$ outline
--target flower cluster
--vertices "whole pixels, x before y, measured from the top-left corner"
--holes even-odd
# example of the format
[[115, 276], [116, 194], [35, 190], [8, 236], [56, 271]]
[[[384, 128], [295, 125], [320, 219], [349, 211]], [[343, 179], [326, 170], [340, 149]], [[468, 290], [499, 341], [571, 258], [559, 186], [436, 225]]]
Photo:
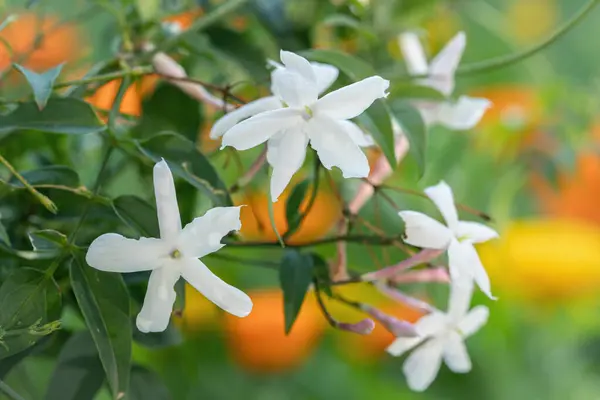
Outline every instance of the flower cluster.
[[[338, 77], [338, 69], [329, 65], [313, 63], [294, 53], [281, 51], [281, 64], [271, 61], [272, 95], [249, 103], [228, 113], [213, 125], [211, 138], [222, 138], [222, 148], [230, 146], [243, 151], [266, 143], [266, 160], [272, 168], [270, 191], [272, 201], [276, 201], [304, 162], [309, 144], [314, 149], [322, 165], [328, 169], [339, 168], [345, 178], [366, 178], [370, 173], [369, 163], [361, 148], [374, 145], [373, 139], [351, 120], [361, 114], [377, 100], [387, 97], [389, 81], [379, 76], [373, 76], [325, 94]], [[103, 271], [126, 273], [151, 270], [144, 304], [137, 318], [137, 328], [143, 332], [164, 331], [168, 325], [176, 296], [174, 285], [181, 277], [222, 309], [238, 317], [244, 317], [252, 311], [252, 301], [247, 295], [218, 278], [199, 259], [222, 248], [221, 238], [241, 228], [240, 207], [220, 207], [212, 209], [182, 228], [173, 177], [166, 161], [162, 160], [154, 166], [154, 187], [161, 238], [128, 239], [114, 233], [103, 234], [90, 245], [86, 258], [89, 265]], [[418, 346], [404, 363], [404, 371], [411, 389], [424, 390], [434, 380], [442, 360], [455, 372], [467, 372], [472, 366], [463, 341], [487, 321], [488, 309], [482, 305], [468, 311], [475, 284], [489, 297], [493, 298], [488, 277], [473, 245], [498, 237], [495, 231], [482, 224], [459, 220], [451, 189], [444, 181], [425, 190], [444, 218], [446, 225], [420, 212], [402, 211], [398, 213], [405, 225], [405, 243], [424, 249], [422, 254], [435, 256], [447, 251], [451, 281], [448, 311], [444, 313], [431, 306], [420, 306], [429, 313], [414, 325], [396, 320], [369, 306], [361, 306], [371, 316], [390, 328], [399, 337], [387, 350], [396, 357]], [[465, 46], [465, 36], [460, 32], [428, 66], [417, 37], [411, 33], [405, 33], [399, 39], [410, 72], [419, 76], [418, 83], [435, 89], [449, 99], [444, 102], [424, 101], [414, 103], [427, 125], [441, 124], [454, 129], [468, 129], [478, 122], [489, 105], [487, 100], [463, 96], [454, 101], [449, 98], [454, 89], [454, 74]], [[345, 323], [336, 323], [340, 328], [362, 333], [372, 330], [372, 320], [365, 320], [360, 329]], [[419, 279], [445, 281], [448, 275], [445, 270], [419, 275]], [[373, 273], [368, 280], [376, 280], [376, 286], [383, 288], [381, 274]], [[405, 260], [411, 267], [424, 261], [416, 256], [415, 260]]]

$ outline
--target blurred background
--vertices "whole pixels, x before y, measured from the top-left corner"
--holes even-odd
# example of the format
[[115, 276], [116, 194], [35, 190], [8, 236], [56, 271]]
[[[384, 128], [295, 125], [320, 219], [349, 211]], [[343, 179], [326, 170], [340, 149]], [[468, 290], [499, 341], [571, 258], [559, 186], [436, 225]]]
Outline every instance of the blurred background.
[[[327, 324], [311, 295], [289, 337], [284, 335], [282, 297], [276, 272], [268, 268], [209, 258], [205, 261], [217, 274], [248, 291], [256, 306], [245, 320], [225, 315], [191, 288], [186, 289], [185, 309], [162, 336], [135, 337], [133, 360], [162, 377], [168, 398], [179, 399], [476, 399], [600, 399], [600, 95], [599, 64], [600, 9], [596, 9], [571, 33], [545, 50], [513, 66], [487, 73], [457, 77], [457, 93], [489, 98], [494, 105], [475, 129], [461, 133], [434, 126], [429, 132], [426, 175], [419, 179], [414, 160], [405, 159], [388, 183], [418, 190], [444, 179], [453, 187], [457, 200], [492, 216], [502, 238], [478, 248], [499, 300], [493, 303], [477, 292], [473, 301], [491, 307], [490, 322], [466, 343], [474, 365], [468, 375], [454, 375], [444, 366], [434, 384], [423, 394], [410, 393], [402, 376], [402, 359], [394, 359], [383, 351], [394, 338], [379, 325], [369, 337], [333, 330]], [[310, 48], [337, 49], [364, 59], [386, 78], [394, 79], [406, 73], [396, 36], [406, 30], [418, 31], [430, 58], [461, 29], [467, 33], [465, 64], [519, 51], [545, 39], [586, 2], [578, 0], [253, 0], [220, 22], [188, 38], [176, 55], [191, 76], [220, 85], [235, 84], [234, 94], [247, 101], [268, 93], [267, 58], [277, 59], [279, 49], [298, 51]], [[13, 13], [19, 18], [0, 31], [0, 97], [18, 100], [29, 93], [23, 79], [9, 67], [12, 60], [39, 72], [66, 61], [60, 80], [78, 79], [103, 60], [113, 57], [124, 36], [134, 41], [151, 24], [130, 26], [121, 16], [123, 8], [137, 6], [149, 12], [144, 1], [0, 0], [0, 20]], [[221, 112], [195, 102], [152, 76], [139, 80], [126, 91], [120, 112], [142, 121], [134, 130], [149, 126], [173, 126], [197, 144], [230, 183], [257, 156], [255, 151], [241, 153], [238, 168], [226, 153], [213, 153], [220, 144], [207, 138], [211, 125]], [[357, 183], [336, 181], [331, 187], [325, 184], [304, 224], [291, 239], [298, 243], [325, 236], [343, 212], [337, 195], [348, 196]], [[274, 240], [267, 213], [266, 177], [260, 176], [234, 200], [247, 205], [242, 216], [244, 238]], [[5, 381], [27, 399], [42, 399], [56, 360], [43, 353], [28, 358], [10, 372]], [[164, 0], [161, 9], [153, 35], [167, 35], [186, 30], [221, 1]], [[416, 321], [420, 313], [388, 301], [368, 286], [352, 285], [340, 289], [346, 296], [372, 304], [400, 318]], [[350, 267], [365, 272], [391, 263], [398, 254], [379, 248], [349, 247]], [[126, 168], [104, 189], [112, 196], [132, 193], [150, 200], [153, 196], [136, 168]], [[89, 184], [101, 155], [93, 134], [84, 140], [72, 158], [85, 184]], [[40, 136], [32, 134], [22, 138], [0, 136], [1, 152], [17, 156], [25, 169], [40, 145]], [[386, 231], [399, 230], [395, 210], [376, 196], [360, 214]], [[118, 89], [119, 80], [86, 91], [85, 98], [99, 109], [110, 109]], [[447, 290], [442, 284], [413, 285], [407, 290], [444, 308]], [[388, 192], [401, 208], [434, 211], [426, 201], [405, 193]], [[342, 305], [330, 302], [331, 313], [341, 320], [356, 322], [363, 316]], [[82, 330], [83, 319], [67, 306], [63, 316], [65, 332]], [[277, 260], [279, 249], [248, 252], [254, 260]], [[286, 226], [284, 202], [274, 205], [277, 226]], [[200, 201], [188, 208], [197, 214], [208, 205]], [[325, 257], [333, 257], [334, 247], [323, 247], [318, 250]], [[97, 398], [109, 398], [105, 388]]]

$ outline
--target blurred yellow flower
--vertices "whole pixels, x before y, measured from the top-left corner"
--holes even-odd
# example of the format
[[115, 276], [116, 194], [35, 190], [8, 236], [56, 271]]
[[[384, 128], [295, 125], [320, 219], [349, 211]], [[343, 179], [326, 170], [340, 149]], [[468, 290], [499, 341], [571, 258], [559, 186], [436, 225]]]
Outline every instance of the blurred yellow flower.
[[507, 19], [509, 22], [509, 32], [512, 32], [516, 40], [521, 43], [527, 44], [539, 41], [550, 32], [555, 25], [559, 17], [559, 11], [555, 0], [513, 0], [507, 10]]
[[501, 300], [522, 299], [538, 304], [556, 304], [585, 299], [595, 296], [600, 288], [600, 228], [587, 222], [565, 219], [535, 219], [518, 221], [509, 224], [498, 240], [478, 246], [480, 256], [490, 275], [494, 288], [499, 291]]

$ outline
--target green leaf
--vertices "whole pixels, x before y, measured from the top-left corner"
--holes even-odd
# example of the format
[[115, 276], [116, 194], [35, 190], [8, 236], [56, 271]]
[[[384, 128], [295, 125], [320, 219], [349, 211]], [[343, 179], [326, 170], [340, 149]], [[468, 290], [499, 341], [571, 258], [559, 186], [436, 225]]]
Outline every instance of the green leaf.
[[61, 298], [58, 287], [52, 278], [35, 269], [21, 267], [13, 272], [3, 283], [0, 289], [0, 360], [24, 350], [33, 345], [44, 336], [45, 336], [60, 328], [60, 322]]
[[176, 299], [173, 308], [173, 314], [181, 316], [185, 308], [186, 281], [181, 277], [175, 284]]
[[341, 27], [350, 28], [355, 30], [362, 34], [367, 38], [371, 40], [376, 40], [377, 36], [371, 27], [365, 24], [363, 24], [358, 20], [348, 15], [342, 14], [334, 14], [325, 18], [321, 23], [326, 26]]
[[408, 83], [398, 82], [391, 86], [388, 98], [390, 100], [398, 98], [405, 99], [417, 99], [435, 101], [444, 101], [447, 99], [445, 95], [433, 88], [412, 83]]
[[34, 251], [45, 252], [56, 252], [67, 246], [68, 242], [67, 237], [63, 234], [57, 231], [48, 229], [46, 230], [42, 230], [34, 231], [30, 232], [28, 236], [34, 250]]
[[102, 366], [92, 336], [88, 331], [77, 333], [70, 337], [68, 341], [64, 344], [58, 357], [57, 364], [53, 372], [45, 397], [46, 400], [68, 400], [93, 399], [96, 394], [104, 382], [104, 375]]
[[[357, 118], [360, 123], [370, 132], [374, 140], [378, 144], [392, 167], [395, 168], [397, 164], [395, 156], [394, 145], [394, 134], [391, 119], [390, 112], [383, 100], [379, 99], [372, 104], [368, 109]], [[309, 50], [299, 53], [310, 60], [330, 64], [338, 68], [353, 81], [358, 81], [377, 74], [376, 72], [367, 62], [348, 54], [333, 50], [318, 50]]]
[[113, 208], [117, 216], [126, 224], [138, 232], [141, 236], [157, 238], [160, 236], [156, 209], [150, 204], [144, 200], [135, 196], [129, 195], [117, 197], [113, 202]]
[[156, 18], [159, 14], [161, 10], [161, 0], [135, 0], [135, 4], [139, 15], [140, 15], [141, 20], [145, 22], [150, 21]]
[[215, 206], [231, 206], [232, 202], [226, 187], [218, 175], [215, 169], [204, 155], [198, 151], [194, 143], [175, 133], [170, 132], [161, 134], [148, 139], [137, 142], [138, 149], [146, 156], [158, 163], [163, 158], [166, 160], [172, 172], [177, 176], [185, 180], [192, 185], [205, 193], [211, 200]]
[[136, 329], [133, 332], [133, 338], [135, 342], [149, 348], [155, 349], [176, 346], [182, 343], [183, 339], [181, 334], [171, 321], [164, 332], [157, 332], [143, 333]]
[[425, 171], [426, 159], [427, 137], [427, 129], [425, 124], [419, 111], [407, 102], [398, 100], [391, 103], [392, 113], [400, 125], [410, 144], [409, 151], [415, 159], [420, 171], [422, 177]]
[[114, 398], [120, 398], [127, 390], [130, 370], [132, 333], [130, 319], [130, 300], [126, 287], [120, 274], [100, 271], [88, 266], [80, 253], [73, 257], [70, 268], [71, 285], [79, 306], [96, 345], [110, 387]]
[[161, 380], [159, 376], [153, 372], [136, 365], [132, 367], [130, 389], [128, 395], [128, 400], [168, 400], [172, 398], [167, 388]]
[[314, 276], [318, 279], [320, 284], [319, 286], [321, 290], [331, 297], [333, 295], [330, 283], [330, 276], [329, 267], [326, 261], [322, 257], [315, 253], [311, 253], [310, 256], [312, 257], [314, 272]]
[[14, 68], [23, 74], [26, 79], [33, 90], [34, 98], [39, 110], [43, 110], [47, 103], [52, 93], [55, 81], [61, 73], [64, 63], [63, 63], [40, 74], [32, 71], [18, 64], [13, 64]]
[[45, 108], [40, 111], [35, 102], [30, 102], [20, 103], [18, 107], [11, 113], [4, 116], [0, 114], [0, 133], [9, 132], [19, 129], [32, 130], [54, 133], [73, 134], [82, 134], [93, 133], [103, 131], [106, 127], [98, 118], [91, 106], [87, 103], [81, 100], [73, 98], [52, 98], [48, 102]]
[[295, 186], [287, 200], [286, 205], [286, 216], [288, 229], [284, 236], [288, 237], [296, 231], [299, 227], [302, 213], [300, 207], [305, 197], [311, 182], [311, 179], [306, 179]]
[[295, 250], [286, 250], [281, 262], [279, 278], [284, 297], [285, 333], [289, 333], [299, 313], [307, 291], [311, 283], [313, 275], [313, 258], [309, 255], [302, 254]]
[[0, 219], [0, 241], [3, 242], [10, 247], [11, 247], [11, 243], [10, 238], [6, 229]]
[[[57, 166], [55, 165], [22, 172], [21, 174], [32, 186], [41, 185], [61, 185], [75, 188], [81, 184], [77, 172], [65, 166]], [[15, 187], [24, 188], [23, 184], [13, 176], [8, 183]]]

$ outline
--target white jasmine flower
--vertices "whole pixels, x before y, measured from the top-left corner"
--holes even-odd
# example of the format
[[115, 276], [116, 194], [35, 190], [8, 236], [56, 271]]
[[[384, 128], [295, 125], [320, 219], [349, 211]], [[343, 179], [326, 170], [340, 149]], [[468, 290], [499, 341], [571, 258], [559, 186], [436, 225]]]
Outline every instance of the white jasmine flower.
[[477, 306], [469, 311], [469, 307], [473, 289], [472, 281], [452, 283], [450, 290], [450, 296], [447, 314], [437, 310], [423, 317], [415, 323], [415, 328], [419, 337], [399, 337], [387, 348], [387, 352], [394, 356], [399, 356], [419, 345], [407, 358], [403, 366], [403, 371], [409, 387], [415, 391], [424, 391], [433, 381], [437, 375], [443, 359], [448, 367], [455, 373], [468, 373], [472, 367], [471, 361], [464, 343], [464, 340], [479, 330], [487, 321], [489, 314], [489, 309], [484, 306]]
[[438, 185], [425, 189], [425, 193], [434, 203], [440, 211], [446, 222], [447, 226], [422, 213], [413, 211], [402, 211], [398, 213], [405, 223], [406, 243], [418, 247], [432, 249], [448, 249], [450, 275], [452, 279], [465, 278], [473, 279], [486, 295], [493, 299], [489, 278], [481, 262], [473, 244], [485, 242], [498, 237], [498, 233], [492, 229], [482, 224], [468, 221], [459, 221], [457, 210], [455, 205], [451, 188], [443, 180]]
[[[419, 84], [433, 88], [448, 97], [453, 93], [455, 84], [454, 75], [466, 46], [466, 35], [461, 31], [444, 47], [428, 65], [422, 46], [417, 35], [411, 31], [399, 35], [399, 43], [410, 75], [428, 75], [428, 78], [421, 78], [417, 80]], [[489, 100], [481, 98], [474, 98], [466, 96], [461, 96], [455, 101], [448, 100], [444, 102], [420, 101], [415, 104], [420, 111], [424, 120], [427, 125], [439, 124], [455, 130], [467, 130], [475, 126], [481, 119], [485, 112], [491, 105]]]
[[369, 165], [366, 157], [360, 148], [359, 136], [363, 136], [359, 128], [349, 120], [361, 114], [376, 100], [387, 96], [388, 81], [378, 76], [373, 76], [330, 93], [319, 99], [319, 82], [314, 67], [305, 59], [291, 52], [281, 51], [281, 59], [286, 69], [276, 69], [273, 74], [272, 92], [288, 106], [286, 107], [260, 113], [235, 125], [224, 134], [222, 147], [231, 146], [239, 150], [245, 150], [267, 142], [268, 147], [267, 160], [273, 168], [271, 183], [271, 196], [274, 202], [283, 191], [296, 171], [302, 166], [308, 143], [315, 149], [322, 164], [329, 169], [336, 166], [341, 170], [345, 178], [358, 177], [368, 177]]
[[181, 276], [200, 292], [222, 309], [239, 317], [247, 316], [252, 308], [252, 301], [245, 293], [223, 281], [211, 272], [199, 259], [222, 248], [221, 240], [228, 232], [241, 229], [240, 214], [240, 207], [219, 207], [209, 210], [202, 217], [196, 218], [182, 229], [173, 178], [167, 163], [163, 160], [154, 166], [154, 184], [160, 234], [160, 239], [152, 238], [129, 239], [115, 233], [104, 234], [93, 241], [88, 250], [86, 260], [90, 266], [103, 271], [125, 273], [152, 270], [142, 309], [136, 319], [138, 329], [143, 332], [153, 332], [164, 331], [168, 324], [176, 296], [174, 285]]

